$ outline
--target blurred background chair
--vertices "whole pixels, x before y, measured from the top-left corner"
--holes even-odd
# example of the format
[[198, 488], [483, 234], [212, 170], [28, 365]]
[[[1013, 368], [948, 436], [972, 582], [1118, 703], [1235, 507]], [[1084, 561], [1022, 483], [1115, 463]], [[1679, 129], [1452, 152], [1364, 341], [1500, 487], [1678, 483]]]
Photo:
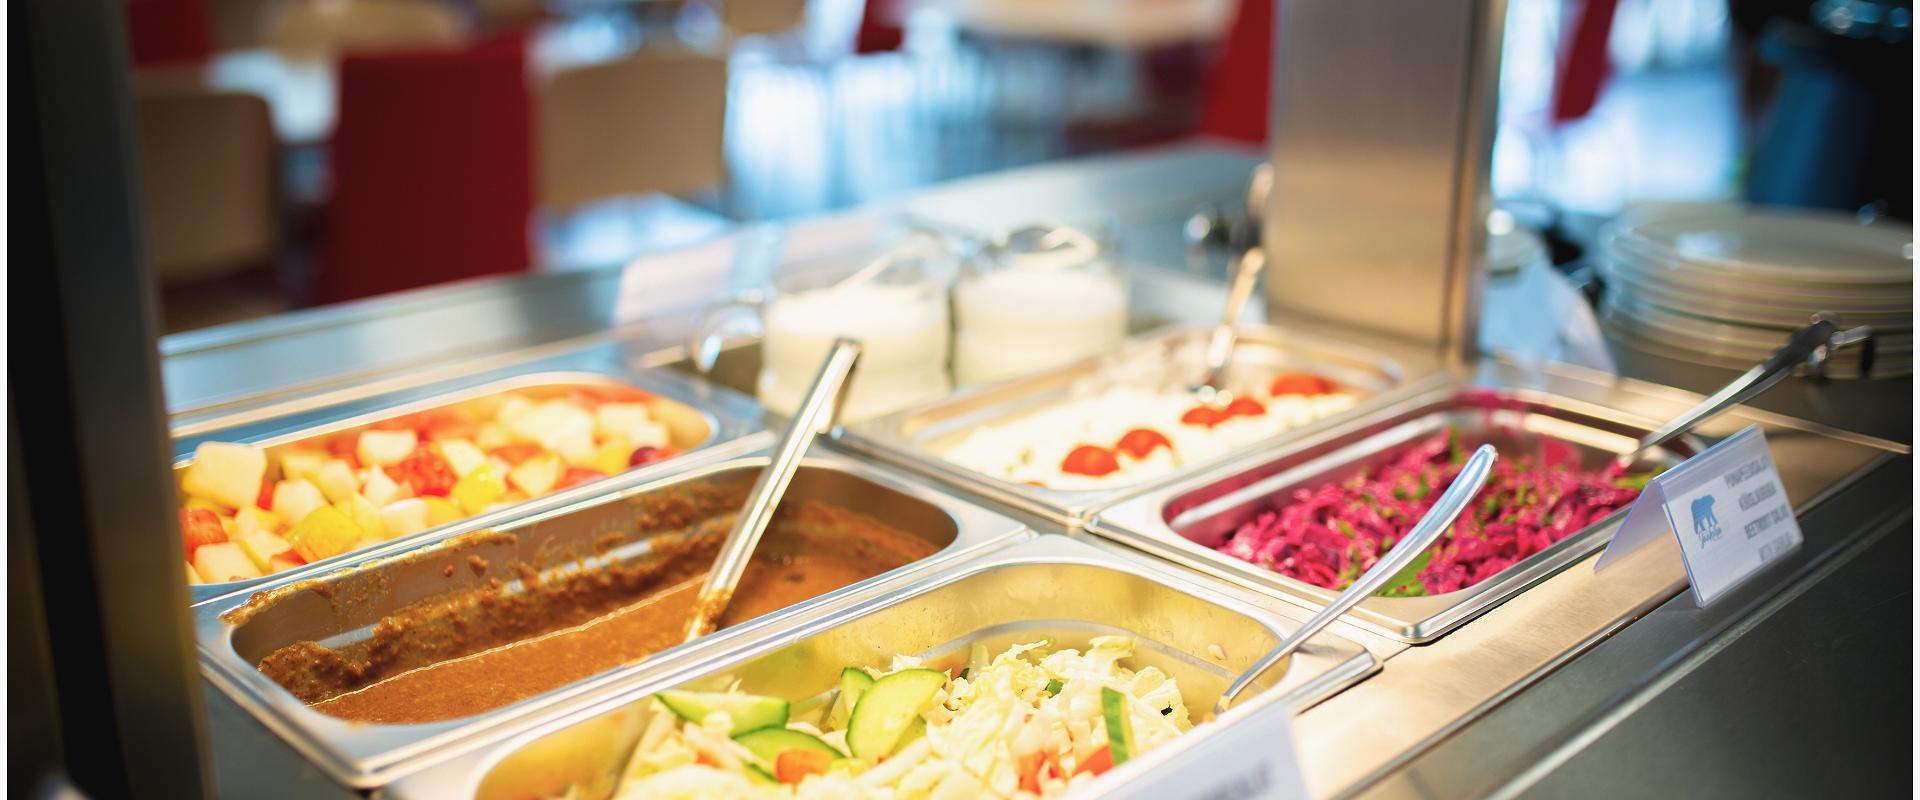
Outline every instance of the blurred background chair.
[[[251, 94], [169, 87], [141, 92], [136, 101], [137, 141], [144, 221], [152, 272], [167, 301], [167, 328], [180, 329], [270, 313], [289, 307], [273, 271], [277, 260], [279, 213], [276, 144], [265, 100]], [[186, 295], [187, 303], [174, 302], [173, 295]], [[222, 283], [220, 292], [207, 289], [214, 282]]]
[[531, 267], [528, 229], [533, 199], [532, 112], [526, 77], [523, 39], [511, 36], [453, 50], [345, 56], [340, 65], [339, 117], [330, 148], [332, 184], [322, 243], [322, 267], [313, 284], [316, 302], [335, 302], [484, 275], [523, 272]]
[[730, 37], [754, 35], [765, 36], [788, 33], [800, 27], [805, 20], [807, 9], [807, 0], [719, 0], [721, 22]]
[[724, 217], [675, 198], [714, 194], [728, 182], [723, 137], [726, 123], [728, 74], [725, 58], [694, 53], [643, 51], [609, 63], [562, 70], [549, 77], [537, 90], [536, 151], [538, 206], [552, 228], [542, 261], [550, 266], [567, 267], [619, 261], [645, 251], [713, 236], [728, 224]]
[[368, 52], [424, 49], [436, 46], [453, 47], [460, 41], [467, 24], [458, 9], [445, 0], [287, 0], [279, 7], [276, 20], [270, 24], [267, 40], [272, 48], [288, 61], [326, 61], [357, 51]]

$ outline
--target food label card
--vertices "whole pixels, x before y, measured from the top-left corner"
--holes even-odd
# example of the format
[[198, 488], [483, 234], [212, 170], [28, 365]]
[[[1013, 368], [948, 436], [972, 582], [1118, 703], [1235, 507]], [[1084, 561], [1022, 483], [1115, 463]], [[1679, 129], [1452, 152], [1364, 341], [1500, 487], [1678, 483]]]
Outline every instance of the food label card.
[[1651, 480], [1636, 501], [1595, 567], [1596, 572], [1670, 531], [1677, 537], [1697, 605], [1704, 607], [1749, 578], [1764, 565], [1800, 546], [1802, 534], [1760, 428], [1755, 424]]
[[1180, 756], [1180, 770], [1156, 769], [1134, 776], [1109, 795], [1134, 800], [1163, 800], [1170, 797], [1186, 800], [1250, 800], [1271, 798], [1293, 800], [1309, 796], [1291, 735], [1292, 709], [1282, 704], [1273, 704], [1230, 725], [1215, 727], [1213, 736]]

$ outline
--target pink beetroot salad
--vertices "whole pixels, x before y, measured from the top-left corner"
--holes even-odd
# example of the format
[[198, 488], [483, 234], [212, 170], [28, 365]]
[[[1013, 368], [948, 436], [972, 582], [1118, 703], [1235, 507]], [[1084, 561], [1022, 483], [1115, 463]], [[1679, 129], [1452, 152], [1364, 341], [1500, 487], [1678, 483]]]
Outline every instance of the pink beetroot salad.
[[[1368, 468], [1345, 482], [1294, 491], [1289, 499], [1238, 528], [1217, 550], [1293, 578], [1331, 589], [1345, 588], [1411, 530], [1460, 471], [1465, 453], [1452, 428], [1406, 448], [1385, 464]], [[1391, 580], [1380, 595], [1413, 596], [1440, 594], [1470, 587], [1594, 523], [1634, 501], [1651, 473], [1630, 475], [1617, 463], [1600, 470], [1582, 470], [1572, 446], [1545, 438], [1537, 455], [1502, 454], [1487, 482], [1455, 524], [1437, 543]]]

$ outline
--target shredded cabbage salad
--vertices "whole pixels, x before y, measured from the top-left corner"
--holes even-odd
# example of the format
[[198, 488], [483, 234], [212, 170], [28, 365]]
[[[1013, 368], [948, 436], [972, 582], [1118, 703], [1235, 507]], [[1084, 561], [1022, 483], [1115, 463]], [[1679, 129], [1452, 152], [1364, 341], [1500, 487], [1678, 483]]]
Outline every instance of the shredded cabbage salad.
[[[1367, 469], [1348, 481], [1293, 492], [1284, 502], [1237, 528], [1217, 550], [1293, 578], [1333, 590], [1347, 587], [1413, 528], [1456, 477], [1465, 459], [1457, 434], [1451, 428], [1405, 449], [1382, 466]], [[1545, 437], [1539, 453], [1514, 456], [1503, 453], [1487, 482], [1453, 526], [1436, 544], [1390, 581], [1380, 594], [1390, 596], [1424, 596], [1466, 589], [1631, 504], [1652, 474], [1629, 475], [1618, 463], [1599, 470], [1582, 470], [1571, 446]]]
[[[1162, 745], [1192, 726], [1175, 680], [1151, 665], [1134, 671], [1120, 665], [1135, 649], [1131, 637], [1094, 638], [1084, 653], [1074, 649], [1050, 650], [1047, 641], [1018, 645], [990, 658], [977, 646], [968, 667], [949, 678], [944, 671], [929, 671], [918, 657], [897, 656], [888, 670], [848, 669], [841, 686], [866, 684], [858, 698], [836, 697], [832, 705], [772, 727], [748, 732], [724, 710], [691, 715], [675, 708], [670, 692], [656, 697], [652, 716], [623, 775], [617, 798], [1054, 798], [1090, 781], [1115, 764]], [[809, 753], [749, 748], [754, 739], [795, 739], [809, 745], [808, 736], [826, 745]], [[874, 749], [876, 718], [890, 713], [906, 732]], [[927, 700], [904, 702], [891, 690], [918, 678], [924, 682]], [[785, 701], [731, 692], [722, 700], [765, 700], [785, 706]], [[851, 698], [851, 724], [834, 720]], [[1123, 719], [1119, 735], [1110, 736], [1109, 719]]]

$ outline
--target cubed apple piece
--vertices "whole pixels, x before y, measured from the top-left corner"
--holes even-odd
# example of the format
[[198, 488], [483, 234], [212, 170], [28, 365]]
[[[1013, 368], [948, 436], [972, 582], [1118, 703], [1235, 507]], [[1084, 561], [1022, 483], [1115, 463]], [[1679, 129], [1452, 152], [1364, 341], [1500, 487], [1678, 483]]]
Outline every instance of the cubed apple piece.
[[597, 450], [593, 461], [585, 466], [607, 475], [614, 475], [625, 471], [629, 465], [629, 458], [634, 447], [625, 435], [605, 438]]
[[231, 542], [200, 546], [194, 553], [194, 568], [207, 583], [220, 583], [261, 577], [263, 573], [246, 554], [240, 545]]
[[309, 562], [317, 561], [347, 552], [364, 535], [359, 525], [346, 513], [335, 507], [323, 505], [304, 517], [285, 537], [293, 546], [294, 550], [302, 560]]
[[463, 439], [447, 439], [436, 443], [435, 448], [457, 476], [463, 477], [486, 464], [487, 456], [472, 443]]
[[242, 535], [236, 540], [240, 547], [257, 568], [268, 573], [276, 571], [271, 565], [272, 559], [291, 553], [293, 549], [291, 543], [285, 539], [271, 533], [261, 532], [255, 532]]
[[597, 454], [592, 435], [584, 429], [568, 433], [555, 442], [552, 449], [570, 466], [590, 466]]
[[269, 571], [275, 573], [292, 569], [308, 563], [295, 552], [290, 552], [280, 556], [275, 557], [269, 561]]
[[446, 498], [429, 496], [419, 498], [427, 505], [427, 523], [429, 527], [436, 527], [456, 521], [462, 518], [462, 514], [457, 506]]
[[356, 494], [343, 501], [335, 503], [334, 507], [348, 515], [361, 530], [361, 538], [371, 540], [382, 540], [387, 538], [384, 524], [380, 514], [380, 507], [375, 505], [362, 495]]
[[358, 455], [362, 464], [376, 467], [393, 465], [404, 459], [414, 450], [418, 443], [418, 437], [415, 431], [409, 429], [389, 431], [379, 430], [368, 430], [361, 433], [358, 442]]
[[489, 465], [483, 465], [464, 476], [455, 484], [450, 494], [453, 500], [468, 514], [478, 514], [485, 510], [499, 499], [506, 491], [507, 487], [499, 472]]
[[330, 457], [324, 452], [313, 450], [290, 450], [280, 456], [281, 472], [281, 480], [305, 479], [310, 480]]
[[536, 407], [533, 402], [519, 395], [509, 395], [502, 403], [495, 416], [502, 424], [510, 424], [515, 419]]
[[559, 458], [552, 454], [544, 454], [527, 459], [509, 473], [509, 482], [532, 498], [549, 493], [557, 482], [562, 472], [562, 466]]
[[393, 481], [380, 467], [373, 467], [368, 470], [362, 485], [361, 495], [378, 507], [383, 507], [397, 500], [407, 497], [412, 494], [410, 486]]
[[513, 440], [512, 435], [507, 428], [500, 424], [492, 422], [480, 424], [474, 435], [473, 442], [475, 446], [483, 451], [488, 451], [511, 444]]
[[315, 510], [326, 505], [327, 501], [320, 489], [306, 479], [281, 480], [275, 487], [272, 512], [283, 521], [297, 522], [303, 520]]
[[358, 493], [359, 485], [352, 465], [344, 459], [333, 459], [324, 463], [315, 474], [313, 481], [330, 502], [340, 502], [349, 498]]
[[653, 421], [652, 415], [646, 403], [609, 402], [601, 404], [594, 410], [595, 434], [604, 439], [616, 436], [626, 436], [635, 426]]
[[637, 425], [628, 431], [628, 440], [632, 442], [635, 448], [642, 447], [664, 448], [671, 445], [671, 432], [664, 424], [657, 422], [647, 422]]
[[401, 537], [424, 530], [429, 527], [428, 517], [429, 511], [428, 504], [420, 498], [406, 498], [389, 503], [380, 509], [380, 517], [389, 537]]
[[503, 420], [515, 437], [538, 443], [549, 449], [555, 449], [556, 443], [567, 437], [583, 433], [591, 438], [594, 424], [592, 415], [580, 408], [564, 401], [555, 400], [543, 403], [509, 420]]
[[270, 511], [250, 507], [241, 509], [234, 515], [234, 537], [243, 538], [256, 533], [275, 534], [282, 523], [280, 516]]
[[189, 495], [209, 499], [233, 510], [253, 504], [266, 471], [266, 457], [263, 450], [247, 445], [206, 442], [197, 447], [194, 462], [189, 466], [183, 479], [183, 487]]

